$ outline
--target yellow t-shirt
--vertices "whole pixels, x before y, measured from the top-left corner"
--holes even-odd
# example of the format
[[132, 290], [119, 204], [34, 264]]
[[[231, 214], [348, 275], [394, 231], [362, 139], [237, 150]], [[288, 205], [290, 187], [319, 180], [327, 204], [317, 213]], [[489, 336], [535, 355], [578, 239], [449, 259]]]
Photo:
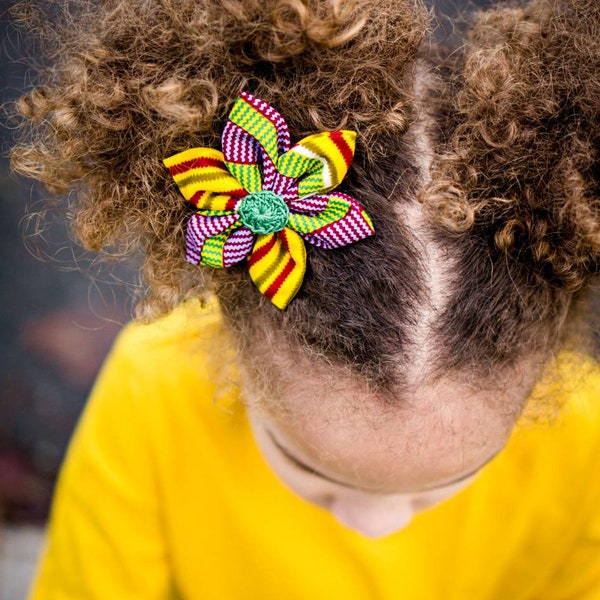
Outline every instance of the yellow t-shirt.
[[436, 508], [417, 516], [406, 529], [380, 540], [367, 539], [339, 525], [330, 514], [294, 496], [273, 475], [255, 445], [244, 411], [232, 393], [220, 399], [209, 371], [216, 358], [211, 339], [219, 335], [219, 318], [214, 312], [189, 305], [156, 324], [127, 326], [107, 361], [74, 437], [59, 481], [49, 529], [47, 547], [30, 596], [30, 600], [146, 600], [180, 598], [187, 600], [568, 600], [600, 600], [600, 373], [595, 367], [562, 373], [564, 387], [555, 372], [553, 384], [570, 389], [561, 417], [552, 424], [518, 425], [506, 450], [490, 463], [471, 486]]

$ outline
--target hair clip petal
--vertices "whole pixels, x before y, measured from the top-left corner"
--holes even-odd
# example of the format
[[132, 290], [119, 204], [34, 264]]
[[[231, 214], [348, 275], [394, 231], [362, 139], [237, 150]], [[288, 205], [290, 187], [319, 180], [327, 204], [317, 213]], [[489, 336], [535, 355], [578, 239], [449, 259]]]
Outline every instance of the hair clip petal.
[[343, 131], [325, 132], [312, 135], [303, 139], [290, 150], [280, 157], [277, 166], [279, 172], [283, 175], [298, 180], [297, 193], [299, 198], [315, 193], [322, 193], [331, 190], [339, 185], [345, 176], [353, 160], [356, 134], [352, 131], [342, 130]]
[[299, 289], [303, 280], [306, 268], [306, 252], [303, 240], [301, 236], [289, 228], [285, 228], [276, 234], [264, 235], [259, 235], [248, 262], [250, 275], [259, 291], [269, 299], [277, 308], [284, 309], [294, 297]]
[[163, 161], [167, 167], [185, 199], [195, 206], [200, 209], [215, 210], [216, 208], [210, 204], [210, 194], [226, 195], [233, 198], [244, 196], [248, 193], [236, 178], [232, 176], [225, 163], [223, 155], [220, 151], [207, 148], [192, 148], [168, 158]]
[[355, 199], [343, 193], [330, 193], [344, 178], [353, 160], [356, 134], [351, 131], [324, 132], [308, 136], [291, 148], [287, 125], [279, 113], [265, 102], [243, 91], [234, 104], [222, 134], [222, 151], [206, 148], [192, 148], [164, 160], [184, 197], [198, 210], [188, 221], [186, 236], [186, 257], [189, 262], [225, 269], [247, 258], [250, 276], [258, 289], [278, 308], [284, 309], [300, 289], [306, 269], [305, 241], [322, 248], [331, 249], [342, 247], [374, 234], [372, 220]]
[[[304, 240], [316, 246], [326, 249], [334, 249], [343, 247], [361, 240], [373, 234], [374, 228], [370, 218], [358, 202], [346, 194], [337, 193], [330, 196], [328, 208], [315, 217], [298, 225], [303, 229], [302, 233]], [[307, 231], [310, 226], [311, 230]]]

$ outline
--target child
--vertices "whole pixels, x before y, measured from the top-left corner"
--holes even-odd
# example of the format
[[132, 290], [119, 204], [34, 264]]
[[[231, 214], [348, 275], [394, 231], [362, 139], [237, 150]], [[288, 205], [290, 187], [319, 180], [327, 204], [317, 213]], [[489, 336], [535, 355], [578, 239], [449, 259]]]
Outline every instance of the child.
[[[67, 5], [54, 37], [54, 66], [19, 106], [32, 127], [12, 157], [16, 169], [64, 193], [75, 232], [87, 247], [125, 256], [142, 249], [145, 292], [139, 315], [151, 323], [127, 326], [104, 367], [70, 448], [58, 486], [45, 550], [31, 599], [318, 599], [600, 599], [600, 372], [575, 335], [592, 313], [585, 301], [600, 264], [600, 40], [600, 9], [594, 0], [534, 0], [524, 7], [500, 7], [478, 15], [460, 50], [435, 46], [428, 37], [429, 13], [413, 0], [111, 0]], [[550, 412], [552, 419], [517, 421], [527, 405], [528, 414]]]

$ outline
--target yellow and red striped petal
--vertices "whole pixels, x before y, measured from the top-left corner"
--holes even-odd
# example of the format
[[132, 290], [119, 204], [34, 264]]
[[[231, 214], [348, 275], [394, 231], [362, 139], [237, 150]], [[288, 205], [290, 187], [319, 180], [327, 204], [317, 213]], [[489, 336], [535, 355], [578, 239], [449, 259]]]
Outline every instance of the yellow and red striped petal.
[[301, 198], [310, 194], [326, 192], [338, 186], [345, 176], [353, 160], [355, 145], [356, 133], [348, 130], [329, 132], [323, 132], [306, 137], [284, 154], [279, 157], [277, 168], [281, 174], [298, 180], [298, 197]]
[[198, 192], [193, 198], [190, 203], [199, 210], [204, 210], [216, 213], [230, 213], [234, 211], [241, 197], [224, 194], [220, 194], [207, 191], [202, 192]]
[[304, 242], [299, 234], [286, 227], [277, 233], [258, 236], [248, 262], [250, 276], [259, 290], [263, 294], [278, 308], [284, 309], [297, 293], [302, 283], [306, 268], [306, 253]]
[[212, 210], [232, 210], [239, 199], [247, 194], [246, 190], [240, 184], [229, 172], [225, 164], [222, 152], [207, 148], [193, 148], [167, 158], [162, 162], [166, 165], [186, 200], [187, 200], [199, 209]]

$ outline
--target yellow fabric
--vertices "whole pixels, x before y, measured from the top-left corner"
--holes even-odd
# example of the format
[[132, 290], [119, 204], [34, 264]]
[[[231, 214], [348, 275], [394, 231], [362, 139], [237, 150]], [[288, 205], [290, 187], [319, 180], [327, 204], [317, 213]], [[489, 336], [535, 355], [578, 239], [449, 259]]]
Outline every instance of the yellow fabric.
[[272, 474], [256, 448], [242, 408], [232, 395], [218, 399], [206, 357], [215, 351], [210, 339], [219, 333], [218, 317], [191, 306], [151, 326], [129, 326], [119, 339], [102, 372], [73, 441], [58, 485], [46, 550], [30, 600], [142, 600], [180, 598], [188, 600], [434, 600], [600, 600], [600, 374], [595, 367], [564, 368], [550, 383], [564, 391], [565, 407], [556, 423], [519, 425], [508, 446], [465, 491], [440, 506], [417, 517], [407, 529], [382, 540], [369, 540], [340, 526], [329, 514], [295, 497]]
[[304, 138], [289, 150], [278, 158], [277, 165], [277, 170], [288, 177], [297, 178], [302, 174], [298, 181], [298, 197], [302, 198], [310, 194], [328, 192], [337, 187], [345, 177], [352, 163], [355, 149], [356, 132], [348, 130], [342, 130], [335, 132], [322, 132], [310, 135]]
[[[173, 178], [185, 199], [191, 202], [199, 193], [203, 194], [194, 204], [199, 210], [215, 210], [224, 211], [228, 209], [228, 203], [231, 197], [227, 193], [236, 192], [241, 189], [240, 183], [230, 174], [226, 167], [224, 157], [221, 151], [201, 147], [187, 150], [165, 159], [163, 162], [167, 168], [176, 168], [184, 163], [192, 163], [191, 166], [174, 173]], [[210, 164], [196, 165], [204, 159]], [[191, 161], [197, 161], [195, 165]]]
[[259, 235], [254, 246], [248, 263], [250, 276], [258, 289], [263, 294], [278, 308], [284, 309], [294, 297], [298, 291], [303, 281], [306, 269], [306, 250], [302, 237], [290, 228], [286, 227], [276, 234]]

